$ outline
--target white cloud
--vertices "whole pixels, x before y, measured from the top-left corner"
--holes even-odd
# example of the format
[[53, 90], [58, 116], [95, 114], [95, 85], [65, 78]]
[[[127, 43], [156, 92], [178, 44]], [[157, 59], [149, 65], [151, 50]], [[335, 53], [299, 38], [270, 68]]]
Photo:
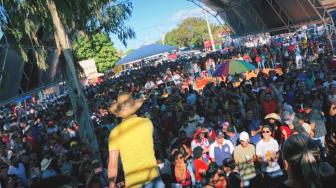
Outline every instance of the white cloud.
[[[178, 22], [180, 22], [187, 18], [193, 17], [204, 18], [204, 10], [200, 8], [197, 8], [193, 9], [189, 9], [181, 10], [175, 13], [172, 17], [172, 21], [180, 23]], [[214, 19], [215, 12], [211, 10], [207, 10], [213, 14], [213, 15], [209, 15], [211, 14], [207, 13], [207, 17], [208, 17], [210, 22], [216, 23], [217, 22], [215, 18]]]

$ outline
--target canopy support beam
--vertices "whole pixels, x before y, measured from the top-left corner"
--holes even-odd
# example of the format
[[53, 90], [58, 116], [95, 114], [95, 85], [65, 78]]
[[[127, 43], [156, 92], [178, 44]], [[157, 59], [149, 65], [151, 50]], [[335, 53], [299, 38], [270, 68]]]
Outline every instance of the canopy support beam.
[[240, 5], [244, 8], [251, 18], [253, 18], [253, 20], [258, 26], [260, 30], [264, 31], [266, 29], [266, 25], [265, 24], [259, 15], [253, 7], [252, 9], [252, 7], [245, 4], [242, 4]]
[[332, 38], [333, 34], [336, 34], [335, 28], [335, 24], [331, 16], [328, 11], [324, 8], [319, 0], [308, 0], [308, 1], [313, 8], [315, 12], [319, 17], [322, 21], [325, 29], [327, 39], [328, 39], [331, 49], [333, 53], [336, 53], [334, 47]]
[[275, 0], [266, 0], [266, 1], [272, 9], [274, 12], [285, 26], [287, 27], [288, 32], [290, 32], [290, 28], [291, 22], [285, 11], [283, 9]]

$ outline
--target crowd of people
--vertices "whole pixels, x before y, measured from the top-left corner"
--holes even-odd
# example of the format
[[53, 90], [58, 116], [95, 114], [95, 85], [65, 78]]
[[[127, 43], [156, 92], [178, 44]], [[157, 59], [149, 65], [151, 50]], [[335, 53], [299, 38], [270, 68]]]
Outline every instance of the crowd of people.
[[[109, 152], [108, 145], [110, 133], [122, 120], [109, 111], [112, 102], [117, 99], [119, 93], [128, 92], [135, 98], [145, 100], [137, 114], [150, 119], [153, 124], [153, 143], [157, 165], [165, 187], [292, 187], [313, 188], [332, 187], [335, 180], [335, 154], [331, 147], [335, 145], [336, 123], [336, 87], [335, 62], [324, 37], [316, 38], [307, 34], [280, 40], [273, 40], [271, 44], [250, 48], [235, 46], [222, 53], [209, 54], [205, 57], [194, 57], [190, 59], [180, 59], [160, 64], [150, 65], [129, 71], [117, 78], [106, 79], [101, 83], [84, 89], [90, 109], [100, 152], [100, 157], [93, 155], [88, 146], [81, 141], [79, 134], [80, 125], [74, 119], [69, 99], [67, 95], [47, 104], [35, 97], [25, 104], [12, 104], [1, 107], [0, 122], [1, 133], [0, 152], [0, 187], [8, 188], [31, 187], [55, 187], [66, 183], [71, 186], [95, 188], [109, 186], [107, 171]], [[203, 70], [210, 76], [223, 59], [244, 59], [259, 68], [256, 78], [247, 79], [245, 74], [236, 74], [210, 82], [202, 89], [195, 89], [195, 83], [198, 78], [204, 76]], [[116, 181], [116, 187], [125, 187], [124, 167], [128, 165], [119, 159], [118, 177]], [[139, 145], [139, 149], [148, 147], [138, 142], [138, 138], [134, 137], [129, 141]], [[263, 72], [263, 68], [271, 68], [268, 74]], [[282, 69], [283, 74], [276, 73], [275, 68]]]

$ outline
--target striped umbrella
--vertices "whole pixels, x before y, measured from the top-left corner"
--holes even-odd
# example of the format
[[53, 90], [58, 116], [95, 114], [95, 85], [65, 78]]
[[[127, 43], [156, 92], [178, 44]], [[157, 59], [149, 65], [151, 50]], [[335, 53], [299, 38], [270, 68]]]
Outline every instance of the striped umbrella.
[[255, 66], [243, 60], [232, 60], [229, 62], [225, 62], [218, 66], [216, 70], [214, 71], [212, 75], [215, 77], [220, 77], [225, 76], [232, 75], [256, 69], [255, 68]]

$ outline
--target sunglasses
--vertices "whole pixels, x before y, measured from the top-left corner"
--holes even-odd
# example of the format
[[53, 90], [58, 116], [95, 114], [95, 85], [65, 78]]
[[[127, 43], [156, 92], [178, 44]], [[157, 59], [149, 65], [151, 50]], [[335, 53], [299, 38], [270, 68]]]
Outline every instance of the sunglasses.
[[183, 157], [181, 156], [179, 157], [177, 158], [179, 159], [183, 159]]
[[270, 131], [262, 131], [262, 133], [270, 133]]

